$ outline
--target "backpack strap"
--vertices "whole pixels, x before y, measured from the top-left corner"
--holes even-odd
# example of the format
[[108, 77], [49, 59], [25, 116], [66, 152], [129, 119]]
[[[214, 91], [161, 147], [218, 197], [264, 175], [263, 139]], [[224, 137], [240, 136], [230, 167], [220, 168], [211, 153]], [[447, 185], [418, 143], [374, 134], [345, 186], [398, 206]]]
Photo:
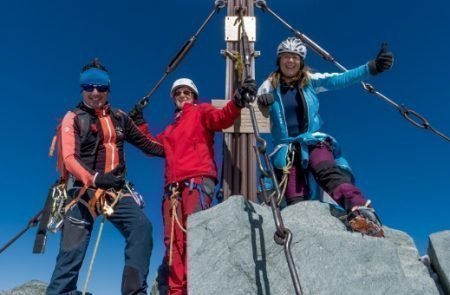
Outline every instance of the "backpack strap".
[[86, 112], [77, 107], [71, 110], [73, 112], [77, 115], [79, 125], [80, 135], [80, 142], [83, 142], [86, 138], [89, 132], [91, 123], [90, 115]]
[[[66, 181], [68, 177], [68, 173], [64, 166], [63, 160], [62, 158], [61, 123], [56, 127], [56, 134], [53, 138], [49, 151], [49, 157], [53, 157], [55, 148], [57, 148], [57, 169], [60, 173], [60, 181], [62, 182]], [[90, 129], [91, 120], [89, 114], [77, 107], [73, 109], [72, 108], [71, 112], [75, 113], [78, 121], [80, 133], [80, 141], [82, 142], [86, 139]]]

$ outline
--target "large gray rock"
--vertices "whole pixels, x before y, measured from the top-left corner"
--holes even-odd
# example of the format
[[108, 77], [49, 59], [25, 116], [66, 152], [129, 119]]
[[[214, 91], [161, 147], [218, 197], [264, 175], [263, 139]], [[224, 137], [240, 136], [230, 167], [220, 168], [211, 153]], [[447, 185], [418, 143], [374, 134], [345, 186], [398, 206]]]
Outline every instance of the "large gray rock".
[[[282, 211], [285, 226], [293, 232], [292, 252], [304, 294], [409, 294], [423, 295], [439, 293], [425, 266], [420, 262], [418, 252], [409, 236], [402, 232], [385, 228], [386, 238], [374, 238], [347, 231], [343, 223], [330, 214], [329, 205], [318, 202], [303, 202], [287, 208]], [[274, 294], [278, 295], [295, 293], [287, 265], [283, 247], [276, 244], [273, 238], [275, 228], [271, 208], [248, 202], [241, 196], [234, 196], [218, 206], [191, 216], [188, 220], [188, 287], [190, 295], [213, 294]]]
[[47, 287], [47, 284], [41, 281], [36, 280], [32, 280], [32, 281], [26, 283], [20, 286], [16, 287], [10, 291], [0, 291], [0, 295], [44, 295]]
[[432, 234], [429, 237], [429, 243], [428, 254], [431, 260], [431, 264], [436, 271], [438, 275], [441, 285], [446, 294], [450, 294], [450, 230], [446, 230], [448, 231], [444, 231]]

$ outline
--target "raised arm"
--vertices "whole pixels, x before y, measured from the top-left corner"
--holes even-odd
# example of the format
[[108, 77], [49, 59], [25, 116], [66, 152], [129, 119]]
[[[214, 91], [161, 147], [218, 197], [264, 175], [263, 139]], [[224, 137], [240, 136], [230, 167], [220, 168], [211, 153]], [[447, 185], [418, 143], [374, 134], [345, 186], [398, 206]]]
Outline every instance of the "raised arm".
[[240, 114], [241, 109], [248, 103], [250, 103], [252, 98], [256, 95], [257, 91], [257, 87], [255, 79], [248, 79], [240, 86], [239, 86], [234, 95], [232, 100], [230, 100], [221, 110], [217, 109], [210, 105], [206, 104], [201, 105], [204, 110], [204, 118], [207, 129], [214, 131], [218, 131], [229, 127], [233, 124], [235, 120]]
[[311, 84], [317, 92], [321, 92], [343, 88], [361, 81], [372, 75], [376, 75], [385, 71], [391, 68], [393, 64], [393, 53], [388, 51], [386, 43], [383, 43], [379, 52], [375, 58], [363, 65], [345, 72], [339, 73], [316, 73], [310, 74]]

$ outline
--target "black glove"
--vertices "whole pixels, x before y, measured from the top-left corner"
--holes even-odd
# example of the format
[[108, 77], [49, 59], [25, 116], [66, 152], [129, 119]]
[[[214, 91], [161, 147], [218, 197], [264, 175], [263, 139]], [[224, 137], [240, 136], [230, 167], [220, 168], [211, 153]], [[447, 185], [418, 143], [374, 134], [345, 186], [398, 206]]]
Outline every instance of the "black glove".
[[383, 72], [391, 68], [393, 63], [393, 53], [388, 51], [387, 47], [387, 43], [382, 43], [381, 48], [381, 49], [375, 59], [370, 61], [369, 62], [368, 64], [370, 72], [373, 75]]
[[123, 187], [125, 183], [125, 178], [124, 180], [123, 172], [125, 167], [122, 163], [116, 167], [116, 168], [109, 172], [104, 174], [99, 172], [95, 179], [95, 184], [94, 182], [95, 187], [103, 189], [108, 189], [110, 188], [119, 189]]
[[145, 119], [143, 117], [143, 106], [139, 103], [138, 102], [128, 114], [135, 124], [139, 126], [140, 125], [146, 123]]
[[242, 85], [239, 86], [236, 91], [234, 97], [234, 101], [237, 106], [241, 108], [245, 107], [246, 103], [248, 103], [252, 102], [257, 93], [257, 87], [255, 79], [247, 78]]
[[274, 102], [274, 96], [270, 93], [265, 93], [257, 96], [257, 101], [259, 105], [264, 106], [269, 106], [273, 104]]

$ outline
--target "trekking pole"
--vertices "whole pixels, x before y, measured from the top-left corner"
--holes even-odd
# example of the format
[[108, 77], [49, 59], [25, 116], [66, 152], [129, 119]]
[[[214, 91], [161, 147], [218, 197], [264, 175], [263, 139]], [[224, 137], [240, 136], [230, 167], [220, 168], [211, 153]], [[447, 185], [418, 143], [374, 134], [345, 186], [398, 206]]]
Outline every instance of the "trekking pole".
[[[431, 131], [437, 135], [450, 142], [450, 137], [439, 131], [433, 127], [426, 118], [417, 112], [403, 105], [397, 103], [380, 92], [376, 90], [374, 86], [361, 80], [361, 84], [366, 93], [375, 95], [384, 100], [397, 109], [404, 118], [416, 127]], [[304, 34], [294, 28], [268, 7], [265, 0], [256, 0], [255, 3], [256, 7], [268, 12], [285, 26], [292, 31], [295, 36], [300, 39], [319, 55], [327, 61], [331, 62], [344, 72], [349, 70], [339, 63], [333, 56]]]
[[214, 14], [226, 5], [224, 0], [216, 0], [214, 8], [200, 27], [192, 37], [187, 40], [183, 46], [178, 52], [168, 65], [164, 73], [158, 82], [154, 86], [138, 103], [142, 108], [145, 108], [150, 98], [153, 94], [159, 87], [164, 80], [168, 75], [170, 73], [174, 70], [189, 51], [194, 45], [196, 40], [198, 36], [203, 30], [209, 22]]
[[99, 232], [97, 236], [96, 243], [93, 252], [89, 267], [86, 279], [82, 293], [82, 295], [86, 295], [87, 290], [91, 274], [93, 267], [94, 262], [97, 252], [99, 246], [100, 240], [103, 230], [105, 222], [106, 217], [103, 215], [101, 223], [99, 228]]
[[38, 213], [29, 220], [27, 226], [24, 228], [17, 234], [11, 239], [1, 248], [0, 249], [0, 254], [4, 251], [10, 246], [18, 239], [29, 229], [32, 227], [36, 226], [39, 222], [41, 218], [43, 211], [44, 210], [40, 210]]
[[[261, 173], [260, 180], [261, 189], [265, 201], [269, 200], [271, 207], [276, 228], [274, 239], [277, 244], [284, 246], [285, 254], [296, 294], [301, 295], [303, 294], [294, 261], [292, 256], [291, 249], [292, 234], [290, 230], [284, 226], [280, 210], [278, 204], [278, 200], [281, 199], [281, 194], [275, 174], [266, 150], [267, 148], [267, 142], [261, 137], [254, 108], [249, 102], [246, 105], [250, 112], [252, 125], [254, 130], [254, 134], [256, 141], [254, 148], [257, 158], [258, 167]], [[250, 64], [251, 55], [248, 35], [246, 32], [243, 17], [243, 10], [241, 6], [239, 13], [239, 17], [241, 32], [241, 40], [244, 59], [244, 65], [246, 69], [247, 77], [251, 79], [250, 72], [251, 62]], [[270, 178], [274, 185], [276, 192], [276, 197], [267, 197], [267, 193], [265, 188], [264, 177]], [[264, 166], [261, 160], [262, 156], [264, 160]], [[251, 100], [252, 101], [256, 100], [254, 96]]]

